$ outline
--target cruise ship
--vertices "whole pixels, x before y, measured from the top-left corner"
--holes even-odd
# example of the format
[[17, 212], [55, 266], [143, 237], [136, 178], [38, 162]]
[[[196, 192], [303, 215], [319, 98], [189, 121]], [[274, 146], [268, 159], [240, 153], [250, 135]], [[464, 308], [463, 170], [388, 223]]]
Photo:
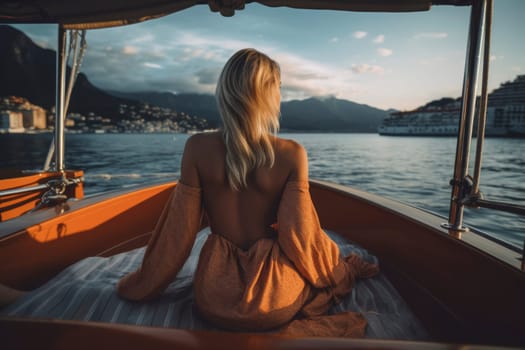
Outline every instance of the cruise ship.
[[[443, 98], [411, 111], [392, 112], [378, 128], [379, 135], [414, 136], [455, 136], [458, 131], [461, 106], [459, 99]], [[525, 136], [525, 75], [520, 75], [513, 81], [506, 82], [489, 94], [488, 101], [486, 131], [486, 136]]]

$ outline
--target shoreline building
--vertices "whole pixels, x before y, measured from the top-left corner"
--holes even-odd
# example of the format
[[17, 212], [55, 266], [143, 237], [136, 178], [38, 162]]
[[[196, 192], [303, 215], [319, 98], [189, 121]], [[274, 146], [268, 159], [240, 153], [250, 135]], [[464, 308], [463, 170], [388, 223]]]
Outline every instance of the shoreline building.
[[25, 131], [23, 124], [23, 114], [18, 111], [5, 110], [0, 112], [0, 133], [20, 133]]
[[[461, 110], [461, 104], [459, 99], [443, 98], [412, 111], [393, 112], [382, 123], [377, 130], [380, 135], [410, 136], [453, 136], [457, 135]], [[506, 82], [489, 94], [488, 99], [486, 129], [485, 136], [525, 136], [525, 75], [518, 75], [514, 81]]]
[[47, 127], [47, 114], [46, 110], [38, 106], [32, 104], [24, 98], [13, 96], [0, 99], [0, 114], [1, 118], [0, 125], [0, 132], [4, 133], [9, 132], [9, 133], [30, 131], [39, 130], [45, 130]]
[[487, 123], [488, 127], [489, 116], [492, 121], [491, 130], [495, 135], [525, 136], [525, 75], [520, 75], [513, 81], [509, 81], [502, 84], [488, 96]]
[[46, 129], [47, 125], [46, 111], [42, 108], [38, 106], [32, 105], [29, 106], [25, 105], [19, 109], [23, 116], [23, 124], [24, 128], [29, 129]]

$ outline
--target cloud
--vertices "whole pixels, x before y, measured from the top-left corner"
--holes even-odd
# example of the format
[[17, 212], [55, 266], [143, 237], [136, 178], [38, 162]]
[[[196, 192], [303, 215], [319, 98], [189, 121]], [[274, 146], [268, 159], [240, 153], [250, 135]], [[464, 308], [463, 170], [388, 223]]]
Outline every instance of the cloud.
[[503, 60], [504, 58], [504, 56], [502, 55], [496, 55], [492, 54], [494, 55], [490, 55], [490, 61]]
[[221, 70], [218, 66], [217, 68], [205, 68], [200, 70], [196, 72], [195, 76], [197, 77], [197, 82], [200, 84], [210, 85], [215, 85], [217, 82]]
[[208, 35], [207, 36], [203, 36], [191, 31], [182, 32], [182, 30], [173, 41], [173, 46], [184, 47], [185, 52], [192, 52], [194, 58], [195, 57], [210, 59], [215, 59], [220, 58], [220, 60], [224, 60], [230, 56], [233, 52], [246, 47], [253, 47], [255, 43], [246, 41]]
[[294, 89], [300, 87], [304, 90], [317, 90], [321, 84], [318, 83], [329, 80], [333, 73], [329, 71], [329, 68], [315, 61], [312, 61], [288, 52], [281, 51], [279, 52], [275, 52], [270, 56], [274, 57], [279, 64], [281, 68], [282, 75], [283, 89], [287, 89], [291, 91], [298, 91], [301, 89]]
[[444, 39], [448, 37], [448, 33], [442, 32], [423, 32], [415, 35], [414, 36], [415, 39]]
[[379, 74], [383, 74], [384, 72], [384, 68], [380, 66], [376, 65], [372, 65], [364, 63], [362, 64], [352, 64], [351, 70], [355, 73], [358, 74], [366, 73]]
[[334, 37], [330, 39], [329, 42], [334, 43], [335, 43], [339, 42], [339, 38], [338, 37]]
[[353, 78], [351, 72], [336, 66], [326, 64], [326, 62], [318, 61], [303, 57], [295, 53], [276, 49], [265, 51], [280, 64], [282, 75], [281, 79], [282, 83], [281, 92], [283, 100], [302, 99], [315, 96], [341, 95], [342, 91], [346, 94], [352, 94], [357, 90], [356, 83]]
[[122, 53], [126, 55], [134, 55], [138, 53], [139, 49], [137, 47], [128, 45], [122, 48]]
[[133, 37], [130, 41], [130, 42], [139, 44], [144, 43], [150, 43], [156, 41], [156, 36], [151, 33], [145, 33], [145, 34]]
[[368, 33], [364, 31], [356, 31], [353, 33], [353, 37], [357, 39], [362, 39], [367, 36]]
[[[207, 34], [187, 29], [178, 29], [176, 36], [165, 36], [157, 35], [154, 41], [144, 40], [149, 36], [135, 32], [124, 37], [108, 46], [107, 35], [92, 35], [91, 40], [93, 44], [86, 53], [83, 70], [88, 73], [91, 81], [98, 87], [119, 91], [169, 91], [177, 93], [191, 92], [213, 94], [220, 71], [228, 58], [237, 50], [247, 47], [255, 47], [273, 58], [280, 64], [282, 73], [282, 100], [302, 99], [314, 96], [337, 96], [350, 99], [363, 94], [362, 82], [357, 82], [355, 73], [337, 65], [331, 65], [321, 59], [313, 59], [279, 46], [272, 46], [272, 42], [267, 40], [261, 41], [255, 38], [246, 40], [223, 36], [218, 33]], [[382, 70], [371, 66], [365, 71], [377, 73]], [[141, 38], [132, 40], [136, 36]]]
[[143, 64], [145, 67], [157, 69], [162, 69], [163, 67], [161, 65], [153, 63], [148, 62], [144, 62]]
[[381, 35], [376, 36], [373, 40], [374, 43], [379, 44], [384, 42], [385, 36], [381, 34]]
[[521, 72], [521, 70], [522, 70], [520, 66], [515, 66], [511, 67], [511, 70], [517, 72]]
[[393, 51], [391, 49], [383, 48], [378, 48], [377, 51], [379, 55], [384, 56], [384, 57], [389, 56], [393, 54]]

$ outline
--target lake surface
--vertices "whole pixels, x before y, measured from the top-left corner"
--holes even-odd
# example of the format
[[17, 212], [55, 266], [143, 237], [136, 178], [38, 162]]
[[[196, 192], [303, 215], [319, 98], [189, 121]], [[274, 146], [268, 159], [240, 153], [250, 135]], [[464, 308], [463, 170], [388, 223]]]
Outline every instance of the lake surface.
[[[309, 155], [310, 177], [350, 186], [398, 200], [448, 217], [451, 189], [449, 182], [453, 175], [456, 141], [454, 137], [390, 137], [373, 134], [281, 134], [282, 137], [296, 140], [305, 146]], [[66, 134], [66, 167], [72, 169], [83, 169], [85, 173], [85, 191], [86, 195], [117, 188], [152, 182], [176, 180], [180, 173], [180, 160], [185, 142], [189, 136], [184, 134]], [[481, 179], [481, 189], [486, 199], [506, 201], [525, 205], [525, 139], [499, 138], [490, 138], [485, 141], [483, 165]], [[43, 166], [51, 138], [51, 134], [0, 134], [0, 168], [39, 169]], [[465, 209], [465, 222], [474, 226], [517, 247], [522, 247], [525, 234], [525, 217], [484, 209]]]

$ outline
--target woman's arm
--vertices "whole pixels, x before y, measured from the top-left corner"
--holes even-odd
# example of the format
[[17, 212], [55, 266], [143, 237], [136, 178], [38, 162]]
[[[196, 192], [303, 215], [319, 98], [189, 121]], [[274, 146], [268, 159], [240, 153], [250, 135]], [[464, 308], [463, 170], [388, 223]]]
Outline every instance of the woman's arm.
[[117, 291], [121, 297], [132, 300], [144, 300], [153, 298], [162, 292], [174, 279], [191, 252], [197, 233], [201, 226], [202, 214], [202, 198], [198, 175], [191, 138], [190, 138], [185, 148], [182, 161], [181, 178], [166, 204], [153, 232], [145, 253], [141, 267], [136, 271], [129, 274], [118, 282]]
[[181, 173], [180, 182], [192, 187], [201, 187], [199, 174], [198, 169], [198, 162], [199, 156], [202, 152], [202, 142], [198, 142], [202, 135], [196, 134], [191, 136], [186, 142], [181, 162]]
[[303, 181], [308, 182], [309, 177], [308, 160], [308, 156], [306, 151], [304, 147], [300, 144], [291, 140], [288, 152], [289, 161], [292, 165], [292, 170], [288, 181], [297, 181], [301, 182]]

